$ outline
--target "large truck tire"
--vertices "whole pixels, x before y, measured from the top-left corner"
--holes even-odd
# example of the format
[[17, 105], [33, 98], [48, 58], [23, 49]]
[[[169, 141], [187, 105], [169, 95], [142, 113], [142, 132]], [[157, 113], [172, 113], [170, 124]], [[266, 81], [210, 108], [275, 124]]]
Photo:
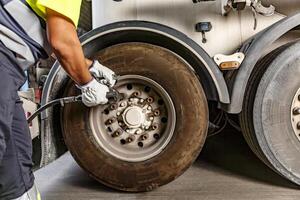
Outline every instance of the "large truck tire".
[[[81, 104], [66, 105], [62, 113], [63, 129], [66, 144], [73, 156], [82, 168], [86, 170], [93, 178], [108, 186], [119, 190], [136, 192], [149, 191], [172, 181], [186, 171], [198, 156], [206, 138], [208, 125], [208, 109], [206, 97], [198, 78], [187, 62], [167, 49], [144, 43], [124, 43], [109, 47], [97, 53], [94, 57], [113, 70], [121, 77], [115, 88], [120, 92], [125, 94], [124, 100], [117, 104], [96, 107], [89, 109]], [[69, 82], [65, 96], [76, 95], [78, 91], [72, 82]]]
[[267, 56], [259, 63], [260, 67], [253, 73], [249, 82], [243, 109], [240, 115], [240, 120], [244, 136], [247, 142], [256, 155], [267, 165], [277, 173], [294, 183], [300, 185], [300, 78], [300, 42], [295, 42], [279, 48]]

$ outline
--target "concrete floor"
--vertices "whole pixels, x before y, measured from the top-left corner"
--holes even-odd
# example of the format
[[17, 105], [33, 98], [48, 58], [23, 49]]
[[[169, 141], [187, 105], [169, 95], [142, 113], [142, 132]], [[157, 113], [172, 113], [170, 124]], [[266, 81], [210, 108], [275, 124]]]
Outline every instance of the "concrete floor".
[[52, 164], [36, 172], [37, 184], [42, 194], [43, 200], [84, 200], [113, 199], [132, 200], [136, 199], [155, 200], [165, 199], [184, 200], [188, 199], [197, 200], [206, 200], [210, 199], [215, 200], [250, 200], [254, 199], [263, 200], [300, 200], [300, 189], [279, 176], [262, 164], [252, 153], [245, 143], [240, 133], [231, 130], [224, 132], [219, 135], [209, 138], [203, 151], [198, 159], [190, 169], [182, 176], [175, 181], [154, 191], [147, 193], [125, 193], [116, 191], [108, 188], [98, 183], [90, 178], [81, 170], [68, 153]]

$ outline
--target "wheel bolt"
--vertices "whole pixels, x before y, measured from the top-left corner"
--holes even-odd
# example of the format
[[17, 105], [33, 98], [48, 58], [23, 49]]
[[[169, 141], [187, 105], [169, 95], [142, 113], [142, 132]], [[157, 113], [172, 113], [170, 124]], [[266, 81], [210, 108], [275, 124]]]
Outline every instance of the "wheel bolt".
[[147, 140], [148, 139], [148, 135], [147, 134], [143, 134], [145, 135], [142, 135], [140, 139], [143, 141]]
[[120, 116], [122, 114], [119, 112], [117, 112], [117, 116]]
[[105, 123], [106, 125], [110, 125], [116, 121], [116, 118], [110, 118], [112, 119], [108, 119]]
[[160, 114], [160, 109], [159, 111], [158, 109], [154, 111], [154, 116], [159, 116]]
[[110, 107], [111, 110], [113, 110], [117, 109], [117, 104], [112, 104]]
[[115, 131], [112, 135], [113, 138], [118, 137], [122, 134], [122, 131], [120, 130], [116, 130], [118, 131]]
[[154, 120], [154, 117], [152, 117], [148, 118], [152, 121]]
[[140, 92], [138, 91], [135, 92], [131, 95], [135, 97], [136, 97], [140, 96]]
[[129, 136], [126, 140], [127, 143], [132, 143], [135, 139], [135, 137], [133, 136]]
[[300, 130], [300, 122], [298, 122], [297, 125], [297, 129]]
[[125, 102], [123, 102], [119, 105], [122, 107], [125, 107], [126, 106]]
[[295, 107], [297, 108], [294, 108], [293, 113], [295, 115], [299, 115], [300, 113], [300, 108], [299, 107]]
[[152, 125], [152, 128], [151, 126], [152, 130], [156, 130], [158, 127], [158, 125], [157, 124], [153, 124], [155, 125]]
[[153, 97], [149, 97], [145, 100], [149, 103], [153, 103], [154, 100]]
[[140, 99], [140, 103], [144, 103], [144, 99]]
[[150, 111], [152, 108], [151, 106], [148, 106], [147, 109], [148, 110]]

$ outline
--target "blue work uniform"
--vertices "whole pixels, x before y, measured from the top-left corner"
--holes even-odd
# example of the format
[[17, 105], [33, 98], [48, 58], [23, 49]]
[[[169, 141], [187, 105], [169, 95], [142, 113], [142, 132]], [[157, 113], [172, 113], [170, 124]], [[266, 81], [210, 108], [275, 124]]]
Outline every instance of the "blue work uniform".
[[[32, 147], [31, 138], [24, 111], [22, 107], [22, 103], [17, 93], [19, 89], [27, 79], [24, 70], [33, 65], [40, 59], [44, 59], [48, 57], [50, 50], [47, 40], [43, 17], [39, 15], [34, 10], [38, 8], [32, 7], [32, 1], [28, 1], [29, 5], [25, 0], [0, 0], [0, 85], [1, 89], [0, 96], [0, 200], [8, 200], [20, 198], [34, 186], [34, 176], [32, 172], [33, 163], [32, 162]], [[49, 1], [44, 0], [42, 1], [53, 5], [53, 0]], [[58, 0], [57, 3], [58, 4], [67, 0]], [[68, 0], [67, 2], [72, 3], [72, 1]]]

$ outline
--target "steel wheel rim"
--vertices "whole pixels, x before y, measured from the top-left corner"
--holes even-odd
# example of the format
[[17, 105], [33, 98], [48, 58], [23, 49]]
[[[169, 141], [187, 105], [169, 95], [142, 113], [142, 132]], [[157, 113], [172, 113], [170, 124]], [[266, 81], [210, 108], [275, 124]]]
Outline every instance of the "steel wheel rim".
[[[175, 129], [176, 121], [176, 114], [173, 102], [166, 90], [156, 82], [146, 77], [138, 75], [126, 75], [121, 76], [115, 88], [119, 91], [125, 94], [125, 99], [117, 104], [111, 105], [99, 106], [91, 109], [89, 114], [90, 124], [92, 131], [92, 135], [99, 146], [107, 153], [121, 160], [129, 162], [141, 162], [153, 158], [164, 150], [171, 140]], [[148, 108], [150, 104], [151, 109]]]
[[294, 96], [291, 108], [291, 122], [294, 132], [294, 133], [299, 141], [300, 143], [300, 87]]

